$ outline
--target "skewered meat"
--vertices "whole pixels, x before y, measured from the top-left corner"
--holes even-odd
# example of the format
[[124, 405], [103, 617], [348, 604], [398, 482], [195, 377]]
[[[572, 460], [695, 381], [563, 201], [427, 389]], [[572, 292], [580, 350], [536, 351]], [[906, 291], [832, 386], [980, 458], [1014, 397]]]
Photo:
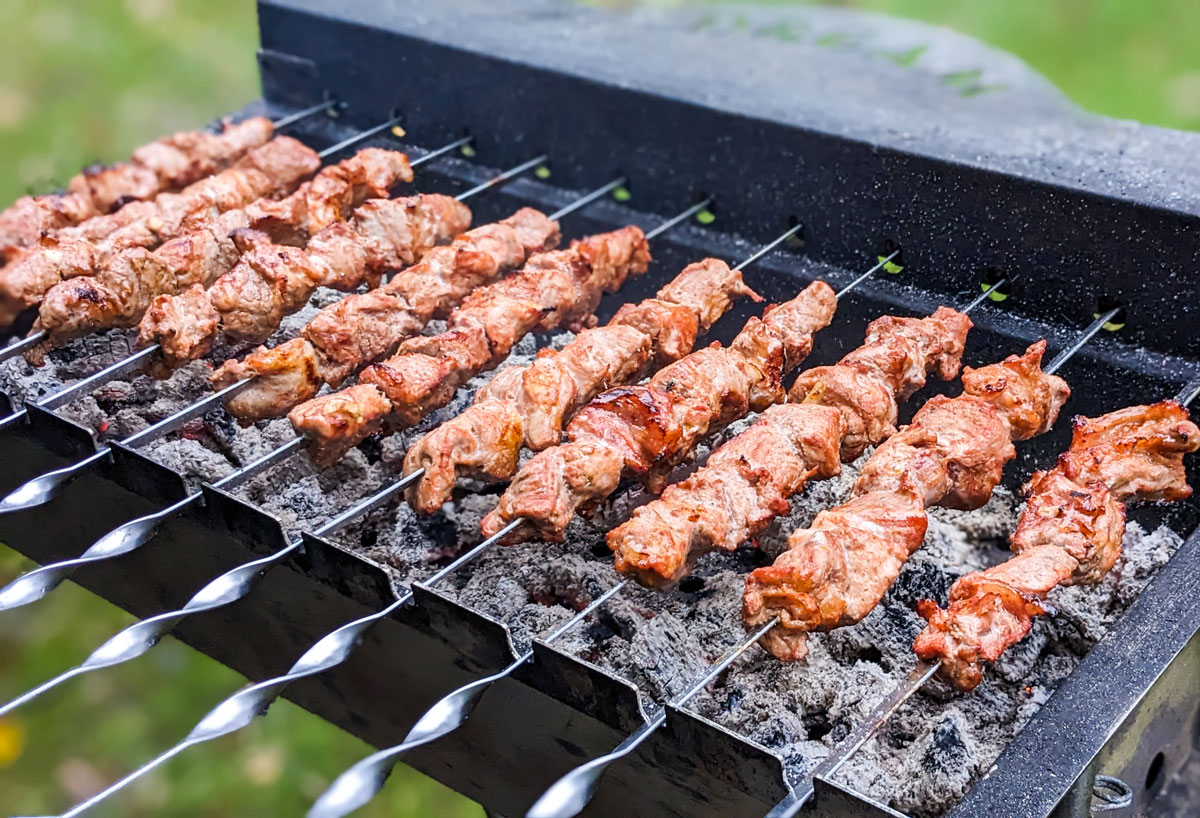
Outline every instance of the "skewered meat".
[[716, 258], [690, 265], [651, 299], [623, 306], [607, 326], [583, 331], [560, 351], [543, 350], [531, 365], [505, 368], [476, 393], [474, 406], [436, 428], [413, 445], [405, 458], [405, 474], [424, 468], [424, 476], [408, 491], [409, 503], [420, 512], [432, 513], [449, 498], [458, 475], [479, 473], [494, 479], [508, 479], [515, 473], [522, 444], [539, 451], [560, 441], [565, 418], [605, 388], [642, 378], [649, 367], [680, 358], [690, 352], [699, 331], [706, 331], [732, 304], [732, 299], [740, 295], [758, 296], [743, 283], [741, 273]]
[[[114, 255], [98, 274], [64, 281], [47, 292], [35, 328], [47, 331], [49, 336], [32, 356], [39, 359], [44, 350], [97, 329], [133, 326], [141, 319], [154, 296], [176, 294], [196, 281], [207, 286], [230, 269], [239, 256], [230, 247], [230, 232], [253, 221], [255, 214], [238, 206], [165, 244], [153, 257], [142, 247]], [[287, 199], [297, 202], [292, 214], [298, 220], [293, 226], [293, 238], [316, 230], [335, 231], [340, 225], [325, 226], [330, 219], [338, 222], [369, 195], [383, 195], [394, 182], [411, 180], [412, 172], [406, 154], [378, 149], [366, 149], [340, 163], [323, 169], [310, 184]], [[291, 271], [306, 257], [296, 248], [267, 249], [263, 240], [251, 240], [251, 256], [268, 256], [268, 263]], [[315, 284], [306, 290], [302, 279], [284, 290], [284, 304], [294, 311], [299, 305], [285, 301], [289, 294], [303, 305]], [[189, 246], [197, 242], [224, 247], [222, 251], [200, 258], [194, 253], [180, 253], [172, 244]], [[300, 272], [300, 277], [319, 282], [321, 270]], [[171, 261], [185, 262], [185, 266], [170, 266]]]
[[824, 405], [835, 406], [842, 411], [847, 424], [847, 432], [842, 442], [842, 461], [851, 463], [867, 446], [878, 442], [894, 433], [897, 416], [897, 401], [905, 400], [925, 385], [927, 375], [933, 373], [943, 380], [952, 379], [958, 372], [966, 336], [972, 324], [966, 315], [947, 307], [940, 307], [930, 316], [924, 319], [884, 316], [869, 323], [864, 343], [834, 365], [814, 368], [801, 373], [790, 392], [790, 401], [799, 402], [814, 397]]
[[750, 411], [760, 411], [783, 399], [782, 374], [799, 364], [812, 348], [812, 334], [828, 325], [836, 308], [836, 296], [827, 284], [817, 281], [786, 303], [766, 310], [762, 319], [752, 317], [728, 348], [716, 344], [691, 354], [657, 372], [645, 386], [621, 386], [602, 393], [576, 414], [566, 428], [567, 442], [536, 454], [518, 473], [497, 507], [483, 520], [484, 533], [490, 536], [518, 517], [526, 520], [509, 541], [535, 534], [561, 542], [567, 525], [581, 506], [598, 503], [611, 494], [625, 475], [639, 478], [654, 492], [662, 490], [670, 469], [690, 456], [699, 441]]
[[[364, 371], [360, 385], [374, 387], [391, 405], [390, 426], [410, 425], [449, 400], [456, 389], [474, 375], [498, 364], [522, 336], [535, 329], [548, 330], [561, 324], [581, 328], [589, 324], [602, 292], [617, 290], [629, 276], [644, 273], [649, 263], [649, 249], [642, 230], [632, 226], [571, 242], [570, 249], [540, 253], [530, 258], [521, 272], [473, 291], [447, 320], [448, 330], [436, 336], [411, 338], [400, 345], [397, 355]], [[365, 434], [345, 434], [338, 440], [321, 436], [328, 426], [311, 422], [325, 398], [316, 398], [290, 415], [296, 429], [310, 438], [312, 455], [323, 466], [362, 440]]]
[[[401, 318], [415, 332], [436, 314], [443, 313], [466, 295], [483, 274], [489, 276], [503, 258], [486, 257], [491, 252], [523, 254], [527, 248], [504, 241], [492, 241], [497, 235], [513, 240], [536, 242], [557, 241], [558, 225], [536, 211], [523, 208], [510, 218], [527, 227], [515, 232], [508, 223], [488, 224], [457, 237], [449, 247], [433, 247], [418, 263], [401, 272], [381, 288], [343, 299], [324, 309], [318, 316], [335, 314], [362, 315], [360, 309], [353, 308], [343, 312], [337, 309], [351, 301], [360, 307], [374, 294], [387, 289], [393, 313], [383, 315], [392, 330], [401, 325]], [[303, 375], [314, 380], [289, 398], [282, 392], [272, 390], [269, 395], [251, 396], [259, 387], [251, 386], [243, 400], [229, 410], [243, 423], [283, 416], [291, 409], [317, 393], [321, 381], [329, 379], [323, 368], [324, 359], [318, 348], [305, 338], [317, 363], [316, 371], [306, 367]], [[358, 227], [396, 240], [396, 230], [390, 228], [389, 221], [374, 214]], [[461, 262], [467, 266], [459, 270], [441, 265], [439, 261]], [[381, 244], [370, 252], [375, 257], [384, 250]], [[348, 342], [361, 341], [361, 337], [349, 336]], [[353, 323], [342, 330], [354, 330]], [[534, 223], [540, 225], [540, 230], [533, 230]]]
[[306, 400], [316, 395], [320, 385], [315, 359], [310, 346], [303, 339], [295, 338], [271, 349], [260, 347], [241, 361], [229, 360], [212, 375], [212, 384], [216, 390], [223, 389], [245, 378], [255, 378], [253, 388], [241, 391], [226, 403], [234, 417], [273, 417], [273, 406], [281, 402], [289, 402], [296, 399]]
[[[318, 154], [290, 137], [277, 137], [267, 143], [250, 151], [231, 168], [192, 184], [179, 193], [159, 193], [152, 202], [132, 202], [111, 215], [100, 216], [57, 232], [46, 250], [36, 250], [17, 263], [0, 270], [0, 324], [8, 325], [22, 311], [37, 304], [46, 291], [64, 277], [96, 273], [113, 254], [128, 248], [150, 248], [161, 242], [207, 224], [220, 214], [244, 206], [261, 197], [280, 194], [293, 188], [305, 177], [316, 171], [320, 164]], [[69, 259], [57, 260], [54, 256], [68, 246], [75, 248]], [[85, 252], [78, 244], [81, 239], [95, 245]]]
[[215, 134], [205, 131], [180, 132], [134, 150], [131, 161], [109, 167], [99, 166], [89, 167], [71, 179], [64, 193], [21, 198], [0, 214], [0, 250], [11, 260], [14, 249], [34, 246], [50, 232], [79, 223], [134, 201], [152, 199], [157, 193], [178, 189], [223, 169], [253, 149], [266, 143], [272, 137], [272, 123], [264, 117], [252, 117], [237, 124], [226, 123], [223, 133]]
[[391, 403], [381, 391], [369, 384], [356, 384], [331, 394], [302, 403], [291, 411], [288, 416], [294, 427], [308, 437], [310, 457], [319, 465], [335, 462], [345, 451], [342, 441], [346, 439], [361, 440], [381, 430], [391, 408]]
[[558, 224], [533, 208], [522, 208], [506, 219], [475, 228], [456, 238], [449, 246], [430, 251], [420, 263], [393, 278], [388, 284], [361, 295], [350, 296], [323, 309], [303, 330], [303, 336], [313, 344], [323, 380], [335, 389], [361, 368], [393, 353], [402, 340], [420, 331], [431, 318], [443, 318], [474, 289], [520, 267], [533, 254], [556, 248], [561, 238]]
[[921, 601], [919, 609], [929, 622], [913, 646], [921, 659], [941, 659], [944, 674], [959, 688], [971, 691], [982, 679], [983, 662], [992, 662], [1030, 631], [1033, 617], [1046, 613], [1040, 601], [1056, 586], [1099, 583], [1119, 558], [1125, 525], [1125, 502], [1152, 502], [1183, 499], [1191, 495], [1182, 463], [1184, 454], [1200, 449], [1200, 429], [1189, 420], [1186, 410], [1171, 400], [1151, 405], [1126, 408], [1095, 419], [1076, 418], [1071, 446], [1051, 470], [1037, 472], [1026, 488], [1028, 500], [1010, 544], [1016, 555], [1002, 564], [959, 578], [950, 589], [948, 609], [942, 610], [932, 601]]
[[1063, 379], [1040, 372], [1045, 341], [1032, 345], [1023, 355], [964, 374], [964, 393], [955, 399], [935, 395], [914, 417], [912, 423], [884, 442], [866, 462], [854, 487], [855, 500], [817, 516], [811, 527], [791, 533], [788, 548], [772, 565], [754, 570], [747, 579], [743, 602], [743, 618], [747, 629], [755, 629], [778, 615], [780, 623], [763, 641], [764, 646], [781, 659], [794, 660], [805, 656], [807, 631], [830, 629], [856, 623], [878, 604], [908, 558], [924, 539], [926, 508], [935, 504], [972, 509], [984, 503], [1000, 480], [1003, 465], [1016, 455], [1011, 442], [1050, 427], [1070, 392]]
[[863, 445], [878, 443], [894, 426], [897, 397], [909, 397], [931, 371], [944, 378], [956, 375], [970, 322], [965, 315], [943, 307], [926, 319], [884, 317], [870, 323], [864, 345], [845, 356], [839, 364], [802, 373], [791, 394], [793, 403], [770, 409], [745, 432], [714, 451], [705, 466], [684, 481], [666, 488], [661, 497], [635, 510], [632, 518], [608, 534], [608, 545], [614, 552], [617, 570], [651, 586], [667, 586], [681, 579], [699, 557], [711, 549], [733, 550], [767, 527], [774, 517], [788, 510], [788, 498], [801, 491], [810, 479], [831, 477], [840, 472], [840, 460], [853, 458]]

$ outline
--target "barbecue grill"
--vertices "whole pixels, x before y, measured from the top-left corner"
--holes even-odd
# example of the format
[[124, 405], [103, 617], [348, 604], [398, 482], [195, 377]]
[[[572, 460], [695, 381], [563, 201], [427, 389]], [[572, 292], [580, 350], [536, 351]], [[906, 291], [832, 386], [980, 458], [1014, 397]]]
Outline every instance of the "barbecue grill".
[[[544, 152], [540, 173], [518, 177], [471, 204], [480, 225], [524, 203], [554, 211], [621, 175], [623, 200], [599, 199], [563, 220], [568, 237], [634, 222], [652, 227], [688, 207], [706, 217], [654, 239], [655, 266], [600, 305], [602, 320], [703, 255], [742, 259], [785, 232], [790, 238], [745, 274], [768, 301], [785, 301], [816, 277], [844, 286], [871, 269], [818, 338], [809, 364], [829, 363], [857, 344], [869, 319], [967, 303], [991, 286], [995, 298], [976, 310], [965, 362], [986, 363], [1045, 337], [1054, 351], [1069, 347], [1098, 315], [1111, 320], [1063, 368], [1074, 392], [1066, 411], [1091, 415], [1176, 393], [1200, 371], [1193, 319], [1200, 249], [1199, 137], [1086, 115], [1015, 60], [945, 31], [836, 10], [731, 7], [618, 13], [543, 2], [358, 3], [335, 11], [313, 0], [261, 0], [263, 99], [238, 113], [283, 116], [336, 99], [340, 116], [300, 118], [291, 132], [313, 147], [330, 146], [399, 115], [414, 155], [470, 134], [473, 157], [441, 157], [420, 169], [419, 190], [465, 191]], [[387, 503], [321, 537], [320, 525], [395, 479], [396, 442], [374, 442], [323, 477], [301, 463], [277, 464], [236, 489], [214, 486], [195, 437], [220, 438], [236, 465], [279, 444], [278, 425], [236, 432], [219, 409], [178, 437], [135, 448], [117, 434], [210, 395], [206, 380], [183, 372], [151, 392], [118, 381], [90, 400], [52, 410], [31, 401], [130, 352], [121, 332], [77, 340], [60, 352], [49, 377], [7, 362], [6, 399], [29, 417], [1, 428], [0, 493], [97, 452], [97, 430], [112, 452], [43, 505], [0, 516], [0, 538], [39, 563], [74, 558], [111, 528], [180, 501], [203, 479], [203, 498], [165, 521], [139, 550], [78, 569], [76, 581], [142, 618], [179, 608], [214, 575], [303, 541], [242, 600], [181, 621], [172, 633], [255, 681], [280, 675], [324, 633], [387, 608], [411, 586], [415, 604], [394, 606], [340, 666], [287, 686], [286, 697], [380, 748], [398, 743], [428, 707], [452, 689], [505, 667], [531, 646], [533, 659], [495, 685], [462, 728], [405, 755], [405, 761], [503, 816], [521, 815], [553, 781], [584, 760], [607, 753], [744, 636], [704, 610], [737, 611], [737, 575], [757, 563], [749, 552], [718, 558], [669, 595], [638, 591], [562, 640], [538, 639], [616, 582], [594, 534], [573, 528], [567, 545], [493, 549], [444, 582], [425, 582], [479, 540], [478, 515], [495, 502], [495, 491], [459, 492], [452, 510], [427, 519]], [[928, 685], [895, 713], [871, 713], [916, 662], [871, 640], [911, 646], [915, 598], [940, 595], [959, 566], [916, 561], [873, 616], [824, 648], [829, 694], [822, 707], [778, 687], [804, 675], [754, 651], [686, 705], [666, 705], [664, 726], [605, 775], [585, 815], [760, 816], [812, 779], [807, 815], [846, 816], [921, 814], [1067, 816], [1150, 813], [1200, 735], [1200, 611], [1191, 603], [1200, 562], [1200, 503], [1132, 511], [1146, 535], [1099, 636], [1064, 610], [978, 704]], [[1069, 423], [1024, 445], [988, 518], [944, 515], [938, 555], [992, 562], [1019, 484], [1066, 446]], [[873, 738], [812, 776], [814, 762], [874, 715]], [[887, 766], [928, 784], [926, 796], [896, 794]], [[711, 334], [727, 342], [753, 308], [739, 304]], [[621, 519], [636, 496], [602, 513], [590, 531]], [[783, 715], [758, 728], [750, 704]], [[987, 747], [976, 719], [1000, 721]], [[465, 395], [433, 416], [442, 420], [467, 404]], [[398, 137], [383, 132], [368, 143], [395, 148]]]

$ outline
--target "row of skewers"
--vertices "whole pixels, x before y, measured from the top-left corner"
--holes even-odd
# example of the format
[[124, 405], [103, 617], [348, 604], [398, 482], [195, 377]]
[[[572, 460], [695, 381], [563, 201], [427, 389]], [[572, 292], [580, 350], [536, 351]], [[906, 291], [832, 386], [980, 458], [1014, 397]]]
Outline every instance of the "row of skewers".
[[[651, 299], [625, 306], [602, 328], [591, 317], [602, 293], [615, 291], [649, 265], [648, 234], [633, 226], [576, 241], [561, 251], [556, 220], [526, 207], [503, 221], [469, 230], [470, 211], [447, 196], [378, 199], [394, 182], [411, 180], [411, 163], [398, 152], [367, 148], [284, 196], [224, 207], [210, 202], [201, 227], [160, 228], [158, 249], [92, 241], [90, 275], [64, 275], [44, 293], [36, 330], [46, 338], [27, 354], [101, 327], [139, 326], [139, 343], [155, 349], [154, 370], [160, 376], [211, 351], [216, 334], [260, 344], [320, 286], [369, 289], [326, 307], [294, 340], [224, 363], [212, 376], [233, 415], [247, 423], [287, 414], [316, 464], [327, 465], [373, 433], [409, 427], [448, 401], [467, 380], [502, 363], [517, 341], [530, 332], [566, 327], [579, 332], [572, 343], [525, 366], [502, 369], [477, 394], [469, 410], [430, 431], [409, 449], [402, 480], [369, 500], [406, 488], [412, 507], [429, 514], [444, 505], [462, 476], [512, 481], [484, 526], [485, 540], [448, 571], [495, 542], [563, 538], [569, 520], [601, 503], [631, 478], [660, 496], [608, 534], [618, 571], [653, 587], [670, 587], [709, 549], [735, 549], [764, 528], [810, 480], [829, 477], [876, 444], [855, 487], [855, 498], [791, 535], [788, 552], [748, 577], [742, 610], [747, 627], [776, 657], [802, 659], [806, 633], [856, 623], [877, 604], [923, 536], [928, 505], [975, 508], [990, 496], [1017, 442], [1049, 430], [1070, 391], [1041, 365], [1045, 344], [963, 375], [963, 396], [933, 398], [899, 431], [896, 405], [920, 389], [931, 374], [950, 381], [958, 371], [971, 319], [945, 306], [925, 319], [886, 317], [871, 323], [864, 345], [834, 365], [803, 372], [787, 395], [782, 380], [807, 357], [815, 333], [832, 321], [838, 297], [821, 281], [749, 322], [729, 346], [692, 347], [737, 297], [759, 298], [741, 279], [740, 269], [711, 258], [689, 266]], [[1199, 433], [1179, 406], [1164, 402], [1081, 425], [1066, 464], [1036, 477], [1030, 507], [1041, 510], [1018, 530], [1012, 564], [959, 580], [946, 611], [924, 605], [930, 624], [916, 644], [921, 657], [939, 657], [950, 679], [966, 689], [978, 682], [980, 667], [1025, 633], [1042, 597], [1057, 584], [1098, 580], [1119, 553], [1124, 500], [1177, 499], [1188, 494], [1181, 458], [1200, 444]], [[698, 444], [753, 411], [760, 419], [717, 450], [689, 479], [669, 486], [671, 469], [693, 457]], [[288, 675], [238, 693], [237, 701], [257, 707], [290, 680], [329, 667], [310, 658], [329, 646], [322, 639]], [[0, 270], [0, 279], [33, 258], [54, 259], [44, 245]], [[434, 317], [446, 319], [446, 331], [429, 337], [416, 334]], [[521, 448], [538, 452], [518, 470]], [[291, 159], [287, 179], [304, 176]], [[404, 268], [383, 286], [382, 274]]]

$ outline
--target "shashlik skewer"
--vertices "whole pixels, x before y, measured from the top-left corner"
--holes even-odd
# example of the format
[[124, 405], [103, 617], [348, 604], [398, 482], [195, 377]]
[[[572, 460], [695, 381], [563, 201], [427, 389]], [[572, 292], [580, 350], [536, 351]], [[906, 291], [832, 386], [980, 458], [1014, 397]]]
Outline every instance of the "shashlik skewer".
[[547, 331], [559, 326], [582, 328], [588, 325], [603, 292], [617, 290], [629, 276], [644, 273], [651, 258], [645, 236], [638, 226], [630, 226], [572, 242], [569, 248], [533, 255], [518, 273], [473, 291], [447, 319], [447, 330], [435, 336], [417, 336], [402, 342], [396, 355], [363, 371], [356, 385], [329, 395], [313, 398], [292, 410], [288, 416], [296, 430], [309, 439], [309, 454], [317, 465], [328, 465], [387, 423], [398, 428], [416, 423], [423, 416], [448, 402], [456, 389], [472, 377], [499, 364], [520, 338], [535, 330]]
[[830, 286], [817, 280], [792, 300], [765, 311], [764, 317], [751, 319], [728, 347], [715, 345], [696, 351], [656, 373], [646, 385], [619, 387], [603, 392], [575, 415], [566, 428], [566, 442], [538, 453], [521, 468], [496, 508], [483, 519], [484, 534], [490, 537], [514, 520], [523, 520], [512, 541], [535, 534], [552, 541], [562, 541], [567, 525], [582, 505], [598, 503], [615, 491], [624, 476], [638, 477], [653, 491], [661, 490], [671, 469], [689, 457], [699, 441], [750, 411], [760, 411], [784, 398], [782, 377], [803, 360], [811, 349], [813, 334], [831, 323], [837, 300]]
[[623, 306], [606, 326], [584, 330], [560, 351], [542, 351], [532, 364], [504, 368], [476, 392], [473, 406], [429, 432], [411, 446], [404, 460], [404, 474], [422, 470], [421, 479], [407, 491], [409, 504], [422, 513], [432, 513], [449, 499], [457, 478], [464, 474], [481, 474], [495, 480], [509, 479], [515, 474], [522, 445], [538, 451], [559, 442], [566, 418], [605, 388], [642, 379], [647, 372], [689, 354], [699, 333], [704, 332], [731, 307], [734, 299], [742, 295], [761, 300], [743, 281], [741, 273], [718, 259], [710, 258], [688, 266], [652, 298]]
[[1172, 502], [1191, 496], [1182, 457], [1200, 448], [1200, 430], [1177, 402], [1165, 401], [1150, 405], [1129, 407], [1094, 419], [1076, 417], [1071, 444], [1052, 469], [1036, 472], [1025, 488], [1028, 499], [1010, 543], [1015, 555], [1004, 563], [960, 577], [951, 587], [946, 610], [924, 599], [918, 609], [929, 622], [916, 639], [914, 651], [923, 660], [940, 660], [942, 673], [960, 690], [972, 690], [981, 682], [984, 662], [995, 662], [1005, 650], [1031, 631], [1033, 617], [1047, 613], [1043, 601], [1054, 587], [1101, 582], [1119, 558], [1125, 529], [1125, 504], [1131, 502]]
[[[421, 330], [432, 319], [445, 316], [475, 289], [521, 266], [529, 256], [555, 248], [561, 239], [558, 223], [533, 208], [521, 208], [508, 218], [472, 229], [454, 238], [449, 245], [432, 249], [416, 264], [400, 272], [386, 284], [362, 294], [348, 296], [323, 309], [304, 329], [301, 336], [272, 349], [260, 348], [242, 360], [229, 360], [214, 372], [212, 379], [217, 389], [243, 378], [255, 379], [247, 389], [226, 405], [232, 415], [244, 424], [285, 415], [292, 409], [315, 396], [323, 384], [338, 377], [331, 373], [330, 353], [341, 354], [342, 362], [331, 365], [340, 374], [347, 359], [360, 359], [363, 349], [391, 346]], [[313, 344], [313, 338], [321, 339], [322, 345]]]
[[1049, 429], [1070, 392], [1065, 381], [1040, 369], [1046, 343], [1040, 340], [1023, 354], [963, 374], [963, 394], [957, 397], [934, 396], [915, 415], [912, 422], [884, 442], [867, 460], [853, 488], [854, 498], [839, 507], [819, 513], [810, 527], [791, 532], [788, 549], [770, 566], [756, 569], [747, 577], [743, 600], [743, 618], [748, 631], [778, 618], [780, 623], [763, 639], [763, 646], [777, 657], [788, 661], [803, 659], [807, 652], [807, 633], [850, 625], [860, 621], [879, 603], [909, 556], [923, 543], [930, 505], [971, 510], [985, 503], [1000, 480], [1003, 466], [1015, 456], [1013, 441], [1026, 440]]
[[86, 168], [70, 180], [62, 193], [22, 197], [0, 213], [0, 252], [9, 264], [24, 255], [23, 250], [37, 245], [40, 239], [57, 230], [75, 225], [93, 217], [107, 214], [130, 202], [150, 199], [159, 193], [177, 190], [224, 169], [251, 150], [264, 144], [272, 137], [276, 127], [266, 117], [254, 116], [235, 124], [226, 122], [222, 132], [194, 131], [180, 132], [135, 149], [129, 162]]
[[752, 426], [711, 453], [705, 466], [681, 482], [668, 487], [659, 498], [635, 510], [631, 519], [609, 532], [607, 540], [618, 571], [653, 587], [667, 586], [680, 580], [697, 558], [711, 549], [733, 550], [764, 529], [774, 517], [788, 509], [788, 498], [801, 491], [810, 479], [825, 479], [840, 474], [840, 463], [853, 461], [867, 445], [876, 445], [895, 431], [898, 403], [922, 388], [931, 373], [946, 381], [957, 375], [971, 322], [965, 314], [943, 306], [927, 318], [882, 317], [870, 323], [864, 344], [833, 365], [803, 371], [789, 393], [790, 402], [770, 407]]
[[270, 264], [274, 257], [302, 254], [298, 248], [276, 246], [260, 232], [265, 228], [299, 243], [311, 238], [330, 244], [336, 243], [348, 215], [368, 198], [383, 196], [397, 183], [412, 181], [413, 173], [407, 156], [400, 152], [370, 147], [339, 163], [321, 169], [313, 179], [282, 200], [258, 199], [228, 210], [165, 242], [152, 252], [144, 247], [127, 248], [111, 256], [94, 274], [69, 278], [56, 284], [43, 297], [34, 331], [46, 332], [45, 340], [25, 354], [28, 360], [40, 365], [46, 350], [100, 329], [135, 327], [159, 296], [176, 294], [195, 286], [203, 290], [220, 285], [248, 257]]
[[178, 193], [160, 193], [152, 200], [133, 202], [108, 215], [94, 217], [78, 225], [59, 230], [22, 259], [0, 270], [0, 325], [7, 326], [24, 310], [36, 306], [54, 285], [65, 279], [97, 273], [116, 252], [135, 247], [153, 248], [164, 241], [202, 225], [229, 210], [244, 207], [260, 197], [289, 192], [320, 167], [319, 154], [296, 140], [282, 135], [250, 151], [229, 168], [191, 184]]

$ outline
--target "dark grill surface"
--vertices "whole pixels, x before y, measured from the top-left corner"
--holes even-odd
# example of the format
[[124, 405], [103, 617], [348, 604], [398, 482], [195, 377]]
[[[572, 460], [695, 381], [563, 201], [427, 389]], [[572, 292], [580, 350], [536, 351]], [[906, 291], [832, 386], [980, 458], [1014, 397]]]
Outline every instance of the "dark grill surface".
[[[648, 294], [704, 254], [739, 260], [798, 219], [802, 237], [747, 270], [746, 281], [770, 301], [785, 301], [815, 277], [840, 287], [899, 247], [902, 272], [878, 274], [844, 298], [805, 366], [831, 363], [861, 342], [867, 321], [884, 314], [924, 315], [940, 304], [962, 307], [998, 272], [1015, 278], [1008, 300], [977, 309], [963, 364], [989, 364], [1043, 336], [1054, 353], [1073, 341], [1098, 306], [1125, 305], [1128, 326], [1090, 342], [1062, 371], [1074, 394], [1054, 432], [1022, 444], [996, 497], [976, 512], [933, 511], [927, 540], [878, 609], [859, 625], [816, 637], [808, 663], [782, 664], [755, 649], [669, 721], [631, 759], [612, 768], [586, 815], [762, 815], [837, 745], [912, 668], [917, 598], [944, 599], [954, 577], [1004, 559], [1023, 481], [1067, 446], [1071, 413], [1095, 414], [1172, 395], [1198, 371], [1189, 320], [1195, 288], [1197, 210], [1160, 150], [1192, 138], [1149, 130], [1127, 133], [1132, 159], [1102, 180], [1087, 172], [1117, 155], [1100, 127], [1040, 86], [1027, 88], [1010, 125], [1024, 135], [1006, 146], [988, 131], [1002, 100], [935, 102], [917, 78], [907, 92], [947, 128], [903, 132], [911, 112], [882, 124], [849, 103], [809, 121], [781, 110], [781, 82], [756, 67], [744, 76], [712, 77], [704, 67], [687, 83], [669, 58], [718, 42], [732, 58], [751, 45], [778, 59], [776, 42], [744, 44], [715, 22], [667, 37], [657, 16], [593, 17], [591, 11], [517, 11], [493, 20], [481, 6], [457, 0], [422, 16], [316, 20], [301, 2], [261, 3], [265, 104], [277, 113], [330, 95], [347, 103], [345, 117], [300, 132], [314, 146], [328, 145], [376, 121], [400, 98], [410, 139], [429, 148], [469, 128], [477, 138], [478, 158], [437, 160], [417, 174], [417, 190], [458, 192], [539, 151], [551, 154], [549, 180], [519, 180], [470, 204], [480, 225], [527, 203], [551, 211], [621, 170], [635, 194], [627, 207], [605, 200], [563, 220], [568, 239], [632, 222], [648, 227], [704, 195], [715, 198], [715, 224], [678, 228], [654, 240], [652, 271], [603, 301], [600, 319]], [[465, 727], [405, 759], [502, 815], [520, 815], [547, 785], [582, 760], [605, 752], [743, 638], [739, 612], [743, 575], [784, 549], [788, 533], [847, 496], [856, 468], [833, 480], [813, 484], [751, 549], [705, 557], [691, 577], [670, 594], [629, 588], [551, 647], [536, 641], [618, 581], [602, 536], [647, 497], [631, 486], [569, 532], [567, 543], [494, 547], [373, 630], [345, 667], [289, 687], [289, 698], [382, 747], [397, 742], [429, 704], [457, 685], [502, 667], [533, 644], [536, 660], [490, 692]], [[1199, 616], [1188, 591], [1200, 566], [1200, 504], [1133, 510], [1123, 559], [1102, 585], [1052, 593], [1054, 610], [966, 696], [928, 684], [817, 793], [812, 815], [947, 814], [1086, 815], [1097, 772], [1141, 783], [1160, 749], [1170, 774], [1184, 764], [1200, 703], [1195, 686]], [[228, 495], [205, 486], [206, 502], [171, 522], [140, 552], [78, 573], [78, 580], [142, 617], [178, 606], [215, 574], [303, 534], [306, 550], [266, 576], [247, 599], [180, 625], [180, 637], [257, 680], [281, 672], [325, 631], [383, 606], [479, 541], [479, 518], [496, 504], [501, 488], [466, 482], [445, 509], [427, 519], [394, 502], [324, 540], [308, 532], [396, 478], [410, 441], [466, 406], [488, 372], [411, 431], [368, 441], [324, 472], [295, 456]], [[48, 506], [0, 518], [0, 538], [42, 562], [76, 555], [107, 530], [226, 475], [292, 437], [286, 419], [241, 430], [221, 409], [136, 452], [116, 444], [113, 462], [84, 475]], [[197, 361], [162, 383], [145, 376], [111, 382], [56, 414], [31, 410], [31, 424], [2, 430], [1, 491], [91, 450], [93, 434], [112, 444], [208, 394], [209, 364]], [[37, 371], [18, 360], [0, 364], [0, 389], [15, 403], [36, 399], [129, 353], [130, 336], [112, 332], [75, 341]], [[546, 30], [589, 30], [633, 63], [618, 69], [639, 82], [622, 88], [592, 44], [569, 66]], [[1036, 113], [1076, 152], [1058, 166], [1028, 128]], [[728, 341], [759, 307], [743, 302], [720, 321], [706, 340]], [[323, 290], [269, 342], [286, 340], [337, 293]], [[525, 339], [513, 351], [513, 363], [572, 338], [565, 332]], [[516, 57], [495, 41], [516, 20], [530, 41]], [[450, 43], [448, 20], [468, 12], [485, 16]], [[629, 55], [639, 38], [658, 34], [659, 52]], [[902, 421], [936, 391], [932, 387], [902, 405]], [[823, 54], [849, 76], [857, 55]], [[753, 417], [705, 445], [694, 466]], [[740, 82], [760, 97], [729, 102]], [[980, 150], [972, 160], [961, 153], [974, 135]], [[1134, 795], [1139, 808], [1161, 787]]]

